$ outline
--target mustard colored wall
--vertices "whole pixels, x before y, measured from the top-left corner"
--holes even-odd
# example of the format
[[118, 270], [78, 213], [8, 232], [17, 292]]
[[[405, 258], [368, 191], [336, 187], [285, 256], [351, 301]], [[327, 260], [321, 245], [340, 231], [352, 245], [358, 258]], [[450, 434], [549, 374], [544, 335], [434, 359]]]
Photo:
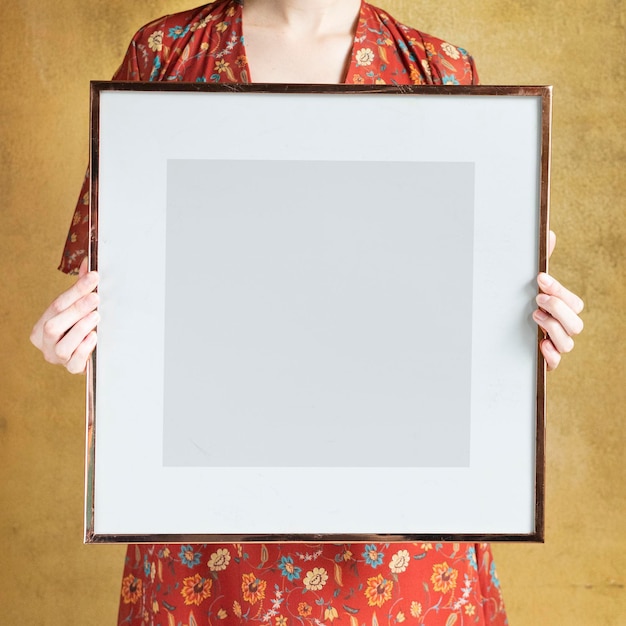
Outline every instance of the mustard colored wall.
[[[466, 47], [474, 54], [484, 83], [555, 85], [552, 223], [560, 238], [552, 265], [553, 273], [587, 299], [586, 328], [575, 351], [549, 379], [547, 502], [547, 539], [544, 545], [498, 545], [495, 552], [512, 626], [626, 624], [626, 512], [624, 503], [625, 331], [624, 260], [625, 22], [624, 2], [616, 0], [439, 0], [380, 0], [379, 4], [404, 21]], [[135, 30], [152, 18], [191, 6], [179, 0], [96, 1], [92, 0], [4, 0], [0, 44], [0, 229], [0, 625], [110, 625], [115, 623], [123, 550], [120, 546], [82, 546], [83, 422], [83, 381], [45, 363], [27, 341], [32, 324], [54, 296], [71, 283], [55, 269], [87, 159], [89, 79], [109, 79]]]

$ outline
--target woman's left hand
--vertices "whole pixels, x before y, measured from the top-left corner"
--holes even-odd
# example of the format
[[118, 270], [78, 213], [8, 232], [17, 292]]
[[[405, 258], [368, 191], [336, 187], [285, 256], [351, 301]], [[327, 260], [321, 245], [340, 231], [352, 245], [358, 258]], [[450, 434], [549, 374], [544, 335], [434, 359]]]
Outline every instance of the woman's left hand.
[[[582, 311], [584, 306], [582, 299], [565, 288], [557, 281], [546, 273], [540, 273], [537, 278], [540, 291], [536, 298], [538, 309], [533, 312], [533, 318], [546, 334], [546, 338], [541, 341], [540, 348], [546, 362], [548, 370], [553, 370], [559, 365], [562, 354], [572, 351], [574, 344], [573, 336], [577, 335], [583, 330], [583, 323], [579, 315]], [[550, 235], [548, 257], [552, 255], [556, 242], [556, 235], [551, 231]]]

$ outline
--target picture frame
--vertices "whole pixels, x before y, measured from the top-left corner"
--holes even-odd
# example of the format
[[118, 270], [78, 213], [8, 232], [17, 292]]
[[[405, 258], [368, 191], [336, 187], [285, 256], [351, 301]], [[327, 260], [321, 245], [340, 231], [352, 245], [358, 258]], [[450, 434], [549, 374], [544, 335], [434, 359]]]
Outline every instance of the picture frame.
[[551, 87], [455, 86], [239, 85], [97, 82], [91, 85], [91, 152], [90, 267], [100, 272], [98, 346], [88, 366], [85, 534], [86, 543], [266, 541], [544, 541], [545, 366], [537, 345], [543, 336], [531, 319], [538, 272], [547, 270], [551, 116]]

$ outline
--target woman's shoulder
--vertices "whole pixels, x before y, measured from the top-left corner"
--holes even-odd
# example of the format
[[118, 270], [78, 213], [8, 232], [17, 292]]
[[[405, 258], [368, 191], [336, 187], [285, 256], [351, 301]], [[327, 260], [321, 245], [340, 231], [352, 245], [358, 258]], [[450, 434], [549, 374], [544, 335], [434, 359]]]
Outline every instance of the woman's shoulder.
[[466, 49], [451, 43], [443, 39], [402, 23], [386, 11], [368, 3], [364, 3], [364, 13], [369, 23], [369, 28], [387, 36], [381, 40], [389, 45], [395, 45], [407, 59], [420, 65], [420, 69], [426, 73], [429, 82], [436, 84], [461, 84], [465, 85], [478, 83], [478, 77], [473, 59]]
[[167, 14], [146, 24], [139, 29], [133, 38], [136, 43], [142, 43], [147, 44], [156, 31], [161, 33], [161, 38], [174, 40], [179, 39], [188, 34], [204, 28], [215, 23], [216, 26], [235, 15], [243, 0], [216, 0], [213, 2], [171, 14]]

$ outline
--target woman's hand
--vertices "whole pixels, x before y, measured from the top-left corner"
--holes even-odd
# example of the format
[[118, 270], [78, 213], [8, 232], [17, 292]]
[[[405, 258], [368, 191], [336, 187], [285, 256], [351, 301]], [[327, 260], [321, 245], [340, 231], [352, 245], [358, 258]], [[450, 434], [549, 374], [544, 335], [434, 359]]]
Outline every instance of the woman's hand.
[[[546, 338], [541, 341], [540, 348], [546, 362], [548, 370], [553, 370], [558, 366], [563, 353], [570, 352], [574, 346], [573, 336], [577, 335], [583, 330], [583, 322], [579, 316], [584, 306], [582, 299], [565, 288], [547, 273], [539, 273], [537, 280], [541, 293], [537, 294], [536, 301], [539, 308], [533, 312], [533, 318], [546, 334]], [[548, 256], [552, 255], [556, 242], [556, 235], [550, 230], [550, 236]]]
[[94, 291], [98, 283], [98, 276], [96, 272], [87, 272], [87, 258], [80, 265], [79, 278], [73, 286], [55, 299], [35, 325], [30, 336], [31, 342], [41, 351], [48, 362], [62, 365], [71, 373], [84, 373], [88, 359], [96, 345], [96, 327], [100, 318], [97, 309], [99, 302], [98, 294]]

